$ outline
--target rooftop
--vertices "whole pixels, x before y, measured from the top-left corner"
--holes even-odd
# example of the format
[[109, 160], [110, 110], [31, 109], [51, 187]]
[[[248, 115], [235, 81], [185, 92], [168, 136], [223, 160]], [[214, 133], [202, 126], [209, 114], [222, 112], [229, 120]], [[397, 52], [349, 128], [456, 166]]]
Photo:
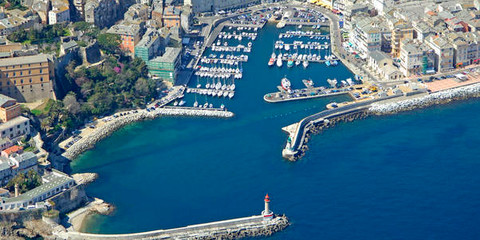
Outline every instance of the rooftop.
[[121, 23], [111, 27], [107, 32], [108, 33], [114, 34], [125, 35], [134, 36], [139, 34], [140, 30], [140, 26], [135, 24], [129, 24]]
[[4, 123], [0, 124], [0, 131], [14, 127], [17, 125], [24, 123], [29, 121], [29, 119], [23, 116], [19, 116], [15, 118], [8, 121]]
[[181, 51], [181, 48], [176, 48], [168, 47], [165, 49], [165, 53], [161, 56], [155, 58], [150, 61], [159, 62], [172, 62], [177, 58]]
[[28, 56], [16, 57], [10, 58], [0, 59], [0, 67], [7, 66], [22, 64], [28, 64], [43, 63], [48, 61], [49, 57], [49, 55], [45, 54], [37, 54], [39, 55]]
[[2, 94], [0, 94], [0, 106], [3, 106], [6, 102], [10, 101], [14, 100], [12, 101], [16, 101], [16, 100], [12, 98]]
[[5, 199], [6, 204], [7, 203], [21, 201], [29, 201], [29, 200], [47, 193], [54, 189], [59, 187], [73, 180], [74, 179], [63, 173], [53, 169], [52, 172], [42, 177], [43, 184], [17, 197], [9, 198]]

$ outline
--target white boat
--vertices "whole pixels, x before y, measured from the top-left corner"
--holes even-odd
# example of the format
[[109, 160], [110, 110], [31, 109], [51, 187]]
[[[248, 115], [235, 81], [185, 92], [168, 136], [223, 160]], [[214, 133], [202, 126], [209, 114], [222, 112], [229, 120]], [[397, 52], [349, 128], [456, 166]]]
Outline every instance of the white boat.
[[290, 45], [286, 44], [285, 43], [284, 48], [287, 52], [288, 51], [290, 50]]
[[176, 106], [178, 105], [178, 101], [175, 101], [173, 105]]
[[227, 97], [229, 93], [228, 91], [224, 91], [223, 96], [223, 97]]
[[296, 67], [297, 66], [301, 64], [301, 60], [297, 59], [295, 62]]
[[278, 67], [282, 67], [283, 63], [282, 59], [280, 57], [278, 58], [277, 59], [276, 64]]
[[229, 93], [228, 96], [230, 99], [234, 97], [234, 92], [233, 91]]
[[291, 84], [289, 80], [285, 77], [283, 79], [282, 77], [281, 83], [281, 87], [286, 91], [289, 93], [291, 93]]
[[181, 106], [183, 106], [186, 102], [187, 101], [181, 100], [178, 105]]
[[306, 68], [308, 67], [309, 63], [306, 59], [304, 62], [303, 60], [303, 67]]

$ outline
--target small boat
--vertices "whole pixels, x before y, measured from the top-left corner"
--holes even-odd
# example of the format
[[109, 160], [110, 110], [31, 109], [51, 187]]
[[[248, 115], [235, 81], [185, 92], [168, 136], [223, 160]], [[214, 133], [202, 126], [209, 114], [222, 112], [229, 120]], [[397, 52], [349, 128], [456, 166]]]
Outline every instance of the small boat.
[[181, 100], [178, 105], [181, 106], [183, 106], [186, 102], [187, 101]]
[[220, 108], [223, 109], [225, 108], [224, 104], [221, 104]]
[[313, 87], [314, 85], [313, 81], [310, 79], [306, 79], [302, 80], [302, 81], [307, 88]]
[[275, 61], [275, 58], [270, 58], [269, 62], [268, 63], [269, 68], [270, 67], [274, 65]]
[[250, 48], [252, 47], [252, 42], [250, 42], [246, 45]]
[[303, 62], [303, 67], [306, 68], [308, 67], [309, 63], [310, 62], [306, 60], [304, 61]]
[[326, 66], [331, 66], [331, 64], [329, 60], [326, 60], [325, 62]]
[[297, 59], [295, 62], [296, 67], [297, 66], [301, 64], [301, 60]]
[[287, 67], [289, 67], [290, 68], [294, 66], [294, 62], [292, 58], [289, 58], [287, 63]]
[[178, 104], [178, 101], [175, 101], [173, 105], [176, 106], [178, 106], [179, 102]]
[[289, 80], [285, 77], [283, 79], [282, 77], [281, 83], [281, 87], [286, 91], [289, 93], [291, 93], [291, 84]]
[[277, 58], [276, 64], [278, 67], [282, 67], [283, 63], [283, 62], [281, 58]]
[[211, 102], [208, 107], [211, 108], [213, 108], [213, 104]]
[[287, 52], [288, 51], [290, 50], [290, 45], [286, 44], [285, 43], [284, 48]]
[[229, 93], [228, 96], [230, 99], [234, 97], [234, 92], [233, 91]]

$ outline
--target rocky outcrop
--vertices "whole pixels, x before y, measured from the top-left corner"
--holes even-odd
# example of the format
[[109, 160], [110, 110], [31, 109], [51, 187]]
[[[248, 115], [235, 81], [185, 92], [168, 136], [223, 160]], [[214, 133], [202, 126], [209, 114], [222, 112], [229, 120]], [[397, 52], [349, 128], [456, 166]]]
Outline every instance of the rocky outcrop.
[[73, 174], [72, 176], [75, 181], [78, 185], [86, 185], [94, 181], [98, 178], [98, 174], [96, 173], [80, 173], [76, 174]]

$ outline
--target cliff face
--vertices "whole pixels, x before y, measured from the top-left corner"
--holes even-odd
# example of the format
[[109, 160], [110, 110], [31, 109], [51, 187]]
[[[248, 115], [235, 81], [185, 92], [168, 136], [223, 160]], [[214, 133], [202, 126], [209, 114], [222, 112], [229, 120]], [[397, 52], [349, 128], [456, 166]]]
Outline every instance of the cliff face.
[[86, 204], [88, 200], [88, 198], [85, 192], [85, 186], [83, 185], [78, 185], [74, 187], [65, 191], [64, 193], [59, 195], [52, 198], [51, 199], [55, 204], [54, 208], [62, 213], [67, 213], [82, 206]]

